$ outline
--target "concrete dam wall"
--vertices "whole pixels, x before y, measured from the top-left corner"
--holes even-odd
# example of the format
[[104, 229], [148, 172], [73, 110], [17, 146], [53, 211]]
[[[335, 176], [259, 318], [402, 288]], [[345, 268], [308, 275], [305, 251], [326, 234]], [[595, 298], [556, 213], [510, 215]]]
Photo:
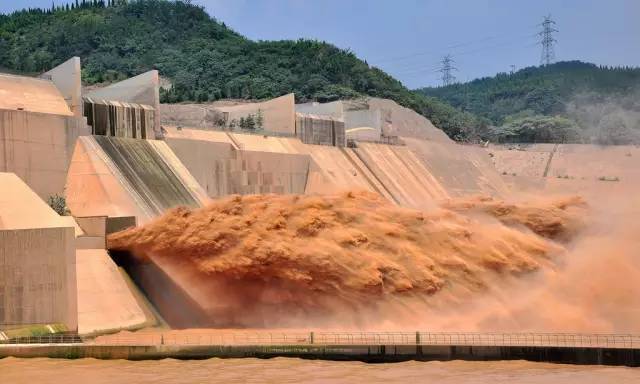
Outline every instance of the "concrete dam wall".
[[163, 141], [131, 139], [99, 136], [87, 136], [79, 139], [76, 146], [67, 179], [67, 203], [72, 214], [77, 217], [98, 216], [120, 217], [125, 216], [135, 216], [138, 223], [144, 223], [170, 208], [178, 206], [196, 207], [205, 204], [207, 200], [206, 194]]
[[95, 140], [114, 163], [123, 176], [136, 192], [154, 212], [159, 214], [172, 207], [183, 205], [190, 207], [198, 207], [199, 203], [167, 163], [148, 141], [138, 140], [129, 140], [120, 138], [101, 136], [95, 136]]
[[165, 127], [167, 131], [166, 142], [180, 160], [204, 188], [210, 198], [215, 198], [231, 194], [270, 193], [323, 194], [349, 190], [365, 190], [377, 193], [398, 205], [414, 208], [424, 208], [434, 201], [456, 196], [475, 194], [498, 196], [507, 191], [504, 183], [491, 164], [489, 155], [481, 149], [452, 144], [405, 138], [407, 145], [392, 145], [359, 142], [357, 148], [341, 148], [329, 146], [305, 144], [296, 138], [290, 138]]
[[[344, 148], [306, 144], [295, 138], [242, 134], [227, 132], [165, 127], [166, 133], [164, 142], [147, 141], [108, 137], [96, 137], [91, 140], [98, 147], [90, 149], [94, 153], [102, 153], [110, 176], [122, 186], [122, 194], [130, 196], [127, 202], [155, 217], [165, 209], [178, 205], [194, 206], [201, 205], [202, 201], [186, 181], [192, 175], [209, 197], [215, 199], [234, 194], [334, 194], [340, 191], [363, 190], [376, 193], [396, 205], [420, 209], [427, 208], [451, 196], [467, 193], [497, 193], [501, 186], [485, 189], [485, 185], [473, 183], [477, 174], [483, 171], [490, 173], [481, 162], [474, 165], [475, 174], [460, 173], [457, 180], [468, 181], [464, 190], [444, 177], [452, 162], [431, 164], [423, 159], [420, 152], [409, 146], [374, 143], [358, 143], [358, 148]], [[210, 325], [188, 292], [184, 291], [174, 276], [159, 265], [146, 261], [142, 262], [127, 254], [112, 254], [117, 263], [124, 268], [145, 293], [160, 315], [173, 328], [201, 327]], [[460, 154], [464, 147], [439, 143], [427, 143], [415, 138], [417, 143], [439, 147], [461, 166], [474, 164], [469, 158]], [[177, 158], [170, 165], [158, 150], [160, 144]], [[176, 162], [189, 169], [181, 176], [175, 172]], [[111, 188], [110, 194], [115, 197], [117, 188]], [[112, 181], [102, 184], [112, 185]]]

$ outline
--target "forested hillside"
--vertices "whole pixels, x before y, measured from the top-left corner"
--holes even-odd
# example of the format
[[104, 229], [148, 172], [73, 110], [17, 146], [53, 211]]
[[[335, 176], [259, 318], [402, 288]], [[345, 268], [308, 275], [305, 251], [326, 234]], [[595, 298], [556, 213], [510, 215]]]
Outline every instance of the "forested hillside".
[[299, 101], [324, 101], [368, 95], [392, 99], [424, 115], [453, 138], [466, 139], [470, 131], [476, 131], [478, 122], [471, 114], [462, 112], [439, 100], [412, 92], [391, 76], [359, 59], [352, 53], [324, 42], [304, 40], [292, 41], [252, 41], [231, 30], [211, 17], [200, 7], [181, 1], [145, 0], [130, 1], [118, 0], [80, 0], [68, 6], [45, 10], [33, 9], [0, 16], [0, 68], [29, 73], [44, 71], [74, 56], [80, 56], [83, 62], [83, 80], [89, 84], [113, 81], [132, 76], [154, 68], [171, 81], [172, 87], [161, 95], [164, 102], [209, 101], [227, 98], [262, 99], [294, 92]]
[[391, 99], [424, 115], [454, 139], [464, 141], [486, 140], [499, 141], [594, 142], [612, 144], [640, 142], [640, 68], [607, 68], [576, 61], [523, 69], [513, 74], [502, 74], [446, 87], [424, 88], [413, 93], [391, 76], [359, 59], [353, 53], [324, 42], [307, 40], [289, 41], [251, 41], [212, 18], [202, 8], [183, 1], [151, 0], [77, 0], [69, 5], [50, 9], [31, 9], [0, 16], [0, 70], [38, 74], [76, 55], [83, 60], [83, 81], [88, 84], [112, 82], [156, 68], [172, 85], [161, 93], [162, 102], [206, 102], [225, 98], [264, 99], [294, 92], [298, 101], [328, 101], [369, 95]]
[[491, 128], [478, 134], [485, 138], [501, 141], [591, 142], [607, 144], [640, 143], [640, 68], [620, 68], [600, 67], [593, 64], [576, 61], [558, 63], [547, 66], [525, 68], [513, 74], [502, 73], [492, 77], [477, 79], [467, 83], [442, 87], [424, 88], [416, 91], [420, 94], [439, 98], [462, 110], [467, 111], [486, 121]]

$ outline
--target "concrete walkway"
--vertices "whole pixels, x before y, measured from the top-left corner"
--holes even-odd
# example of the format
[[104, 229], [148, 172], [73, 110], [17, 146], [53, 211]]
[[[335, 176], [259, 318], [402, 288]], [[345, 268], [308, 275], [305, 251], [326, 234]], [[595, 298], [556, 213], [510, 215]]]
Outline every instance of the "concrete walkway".
[[22, 344], [0, 344], [0, 357], [96, 358], [141, 360], [166, 358], [189, 359], [256, 357], [260, 358], [287, 357], [333, 360], [349, 360], [369, 362], [392, 362], [412, 360], [523, 360], [560, 363], [640, 366], [640, 336], [634, 335], [537, 334], [492, 334], [458, 333], [402, 332], [361, 333], [349, 332], [197, 332], [170, 331], [166, 332], [118, 334], [75, 343], [59, 338], [35, 338], [31, 340], [21, 340]]

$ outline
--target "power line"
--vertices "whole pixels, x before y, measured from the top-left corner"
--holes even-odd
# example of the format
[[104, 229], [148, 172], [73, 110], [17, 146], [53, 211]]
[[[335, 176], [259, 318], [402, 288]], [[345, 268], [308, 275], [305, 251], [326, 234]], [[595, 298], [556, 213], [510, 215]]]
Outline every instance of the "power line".
[[[437, 73], [441, 74], [440, 80], [444, 86], [456, 83], [456, 78], [452, 72], [459, 70], [454, 65], [453, 55], [460, 56], [473, 55], [491, 50], [517, 45], [526, 48], [541, 44], [543, 45], [543, 64], [550, 63], [555, 59], [554, 44], [557, 42], [552, 34], [559, 31], [554, 28], [555, 24], [550, 15], [544, 18], [544, 22], [527, 28], [542, 27], [544, 29], [540, 32], [517, 36], [509, 35], [510, 39], [491, 45], [482, 44], [497, 39], [502, 40], [507, 35], [490, 36], [473, 40], [467, 42], [451, 45], [446, 48], [459, 48], [471, 46], [471, 49], [461, 50], [450, 52], [439, 62], [438, 68], [430, 68], [424, 64], [406, 62], [405, 64], [395, 70], [387, 67], [386, 71], [392, 73], [396, 76], [411, 78], [419, 76], [424, 77], [431, 77]], [[380, 60], [376, 63], [403, 61], [410, 59], [428, 55], [433, 55], [438, 52], [434, 50], [429, 52], [423, 52], [412, 54], [406, 56]], [[542, 39], [535, 39], [532, 43], [526, 44], [528, 40], [535, 37], [539, 37]], [[511, 67], [511, 73], [515, 73], [515, 68]]]
[[[514, 35], [510, 33], [508, 34], [504, 34], [488, 36], [481, 38], [459, 43], [454, 44], [440, 48], [437, 50], [424, 51], [406, 55], [402, 56], [390, 57], [370, 60], [368, 61], [376, 65], [385, 63], [401, 61], [421, 56], [438, 54], [442, 52], [442, 50], [449, 50], [468, 46], [486, 42], [492, 40], [501, 39], [511, 37]], [[538, 25], [534, 26], [526, 27], [529, 28], [538, 27]], [[534, 36], [538, 35], [536, 33]]]
[[[401, 61], [412, 58], [422, 56], [436, 54], [440, 52], [434, 50], [430, 50], [411, 54], [403, 56], [399, 56], [395, 57], [372, 61], [372, 63], [380, 64], [385, 63]], [[479, 39], [472, 40], [467, 42], [459, 43], [443, 47], [442, 49], [450, 49], [462, 47], [475, 44], [494, 39], [501, 37], [499, 36], [487, 36], [487, 37]]]
[[[485, 51], [498, 48], [503, 48], [507, 46], [513, 46], [517, 45], [523, 48], [529, 48], [540, 44], [536, 41], [530, 44], [522, 45], [522, 38], [529, 38], [538, 36], [538, 33], [519, 37], [520, 41], [508, 41], [504, 43], [486, 47], [455, 53], [455, 57], [462, 55], [473, 55]], [[392, 73], [396, 76], [406, 79], [414, 79], [419, 77], [423, 79], [432, 78], [435, 74], [440, 74], [440, 80], [442, 80], [442, 65], [437, 68], [427, 68], [423, 67], [419, 69], [406, 72], [406, 71], [397, 72], [393, 71]], [[438, 63], [442, 64], [442, 60]]]
[[541, 60], [541, 65], [548, 65], [552, 63], [555, 58], [555, 54], [554, 45], [557, 41], [553, 36], [553, 32], [558, 32], [558, 30], [554, 27], [556, 23], [551, 19], [551, 15], [549, 15], [544, 17], [544, 21], [539, 25], [542, 26], [542, 31], [538, 34], [541, 38], [540, 43], [542, 45]]
[[501, 48], [509, 46], [513, 46], [520, 45], [524, 39], [528, 39], [532, 37], [537, 36], [537, 34], [531, 34], [529, 35], [522, 36], [515, 39], [510, 40], [503, 43], [497, 44], [491, 46], [483, 47], [476, 49], [455, 53], [457, 57], [458, 56], [472, 54], [488, 50], [497, 48]]
[[441, 62], [440, 60], [434, 63], [428, 63], [418, 66], [417, 65], [411, 68], [407, 68], [403, 70], [392, 70], [393, 73], [400, 74], [406, 74], [419, 72], [432, 71], [438, 71], [441, 67]]
[[[538, 36], [538, 32], [534, 34], [530, 34], [519, 36], [515, 38], [501, 43], [463, 51], [454, 52], [451, 54], [457, 56], [455, 57], [470, 55], [486, 51], [509, 46], [517, 46], [521, 45], [523, 41], [526, 41], [530, 38]], [[402, 68], [387, 67], [386, 71], [392, 72], [397, 75], [401, 75], [410, 73], [423, 72], [427, 70], [423, 68], [425, 64], [417, 64]], [[537, 40], [531, 44], [523, 45], [524, 48], [539, 44]], [[438, 68], [440, 68], [441, 60], [433, 64], [438, 64]]]
[[[459, 53], [455, 53], [456, 57], [460, 56], [471, 55], [479, 53], [493, 49], [506, 47], [509, 46], [520, 46], [526, 48], [534, 46], [539, 44], [537, 41], [531, 44], [521, 45], [523, 41], [512, 41], [504, 43], [482, 48], [465, 51]], [[405, 77], [407, 75], [413, 75], [433, 71], [431, 69], [422, 67], [420, 68], [413, 68], [407, 71], [396, 71], [390, 70], [394, 75], [399, 76]], [[442, 67], [442, 61], [438, 61], [439, 66], [433, 69], [434, 72], [439, 72]], [[533, 34], [535, 35], [523, 36], [524, 37], [530, 37], [537, 36], [537, 34]]]
[[423, 62], [425, 61], [413, 63], [412, 65], [400, 67], [396, 67], [390, 66], [386, 68], [396, 73], [412, 72], [416, 70], [420, 70], [424, 71], [426, 66], [432, 67], [436, 69], [440, 68], [441, 60], [439, 59], [435, 61]]
[[440, 69], [433, 70], [427, 69], [427, 70], [411, 72], [404, 74], [400, 76], [404, 78], [409, 78], [417, 76], [434, 76], [432, 75], [441, 73]]
[[447, 54], [442, 60], [442, 66], [439, 71], [442, 72], [442, 78], [443, 86], [447, 86], [455, 83], [456, 79], [452, 72], [458, 69], [453, 66], [454, 61], [451, 55]]

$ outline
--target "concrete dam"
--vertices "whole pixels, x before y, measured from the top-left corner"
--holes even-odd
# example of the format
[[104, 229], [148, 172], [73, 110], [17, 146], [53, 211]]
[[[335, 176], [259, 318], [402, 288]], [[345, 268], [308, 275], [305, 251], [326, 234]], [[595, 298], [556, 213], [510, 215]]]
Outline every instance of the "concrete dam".
[[[596, 148], [589, 146], [532, 146], [524, 149], [456, 144], [424, 117], [389, 100], [372, 98], [296, 105], [293, 94], [266, 101], [163, 105], [159, 104], [159, 76], [156, 70], [97, 90], [82, 90], [78, 57], [36, 78], [0, 75], [0, 88], [13, 96], [0, 101], [0, 180], [4, 193], [0, 198], [0, 274], [0, 355], [149, 358], [170, 357], [288, 356], [375, 361], [411, 359], [513, 359], [637, 365], [637, 327], [632, 312], [638, 287], [624, 283], [636, 280], [629, 244], [636, 244], [634, 215], [638, 212], [637, 148]], [[276, 325], [291, 330], [315, 328], [297, 338], [244, 340], [241, 347], [207, 333], [193, 346], [189, 328], [229, 327], [237, 344], [246, 329], [269, 329]], [[606, 197], [618, 196], [621, 190], [628, 205], [607, 211], [598, 204]], [[390, 332], [369, 332], [370, 338], [357, 338], [358, 330], [395, 328], [406, 330], [396, 339], [384, 339]], [[526, 199], [530, 196], [569, 191], [585, 198]], [[520, 331], [536, 328], [558, 330], [527, 339]], [[597, 292], [615, 305], [594, 304], [585, 292]], [[249, 117], [259, 125], [240, 130], [237, 123]], [[594, 162], [594, 152], [607, 157], [607, 167]], [[604, 284], [597, 279], [616, 275], [618, 284]], [[593, 213], [604, 213], [609, 222], [605, 226]], [[37, 103], [20, 89], [41, 95]], [[427, 338], [441, 330], [449, 339]], [[496, 333], [512, 336], [507, 340], [487, 337]], [[114, 239], [121, 241], [111, 252], [107, 250]], [[452, 336], [463, 329], [466, 336], [464, 340]], [[603, 343], [595, 333], [611, 334]], [[117, 333], [117, 338], [99, 338], [106, 333]], [[614, 255], [602, 261], [601, 251]], [[597, 288], [607, 286], [611, 296]], [[137, 331], [130, 340], [127, 331]]]
[[201, 205], [200, 201], [190, 192], [176, 173], [153, 145], [149, 141], [100, 136], [94, 136], [94, 139], [112, 162], [128, 184], [134, 188], [134, 192], [143, 199], [146, 206], [156, 214], [160, 214], [170, 208], [178, 206], [196, 207]]

